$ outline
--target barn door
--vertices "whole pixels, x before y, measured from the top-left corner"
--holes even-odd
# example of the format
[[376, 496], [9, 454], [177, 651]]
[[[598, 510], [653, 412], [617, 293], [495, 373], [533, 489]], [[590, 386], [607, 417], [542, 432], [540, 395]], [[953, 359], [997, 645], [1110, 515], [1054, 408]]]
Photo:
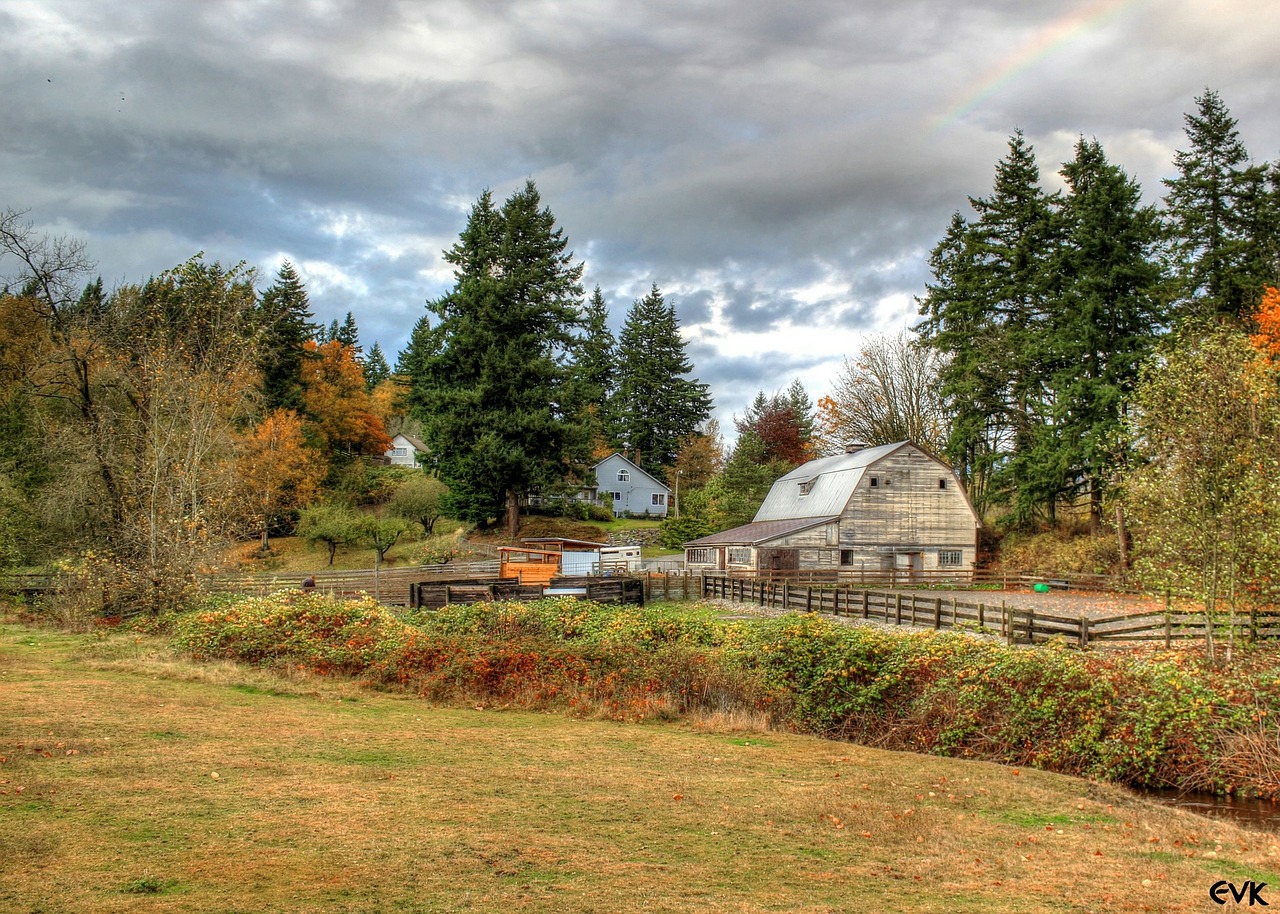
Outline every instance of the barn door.
[[759, 566], [762, 570], [773, 571], [794, 571], [799, 569], [799, 549], [783, 549], [761, 549]]

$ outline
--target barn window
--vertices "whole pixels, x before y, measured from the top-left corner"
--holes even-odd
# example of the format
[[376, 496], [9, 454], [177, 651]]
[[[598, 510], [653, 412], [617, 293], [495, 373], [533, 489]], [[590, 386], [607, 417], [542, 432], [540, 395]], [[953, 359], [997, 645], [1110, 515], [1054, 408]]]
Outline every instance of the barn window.
[[947, 566], [958, 566], [962, 564], [963, 560], [963, 555], [961, 551], [939, 551], [938, 556], [938, 564], [940, 567]]
[[871, 477], [869, 483], [870, 487], [878, 487], [879, 481], [877, 477]]
[[630, 475], [629, 470], [625, 469], [620, 469], [617, 474], [617, 480], [621, 482], [630, 482]]
[[945, 490], [947, 487], [947, 480], [944, 478], [939, 478], [938, 483], [938, 488], [941, 490]]
[[729, 564], [738, 565], [751, 565], [753, 557], [752, 554], [753, 550], [749, 547], [730, 547], [728, 550], [727, 560]]
[[842, 549], [840, 552], [840, 565], [845, 566], [851, 566], [857, 564], [857, 558], [855, 550]]
[[709, 548], [701, 547], [686, 550], [686, 561], [690, 564], [711, 564], [713, 560], [712, 557], [712, 550]]
[[808, 480], [801, 483], [800, 484], [799, 492], [800, 496], [807, 496], [812, 490], [816, 480]]

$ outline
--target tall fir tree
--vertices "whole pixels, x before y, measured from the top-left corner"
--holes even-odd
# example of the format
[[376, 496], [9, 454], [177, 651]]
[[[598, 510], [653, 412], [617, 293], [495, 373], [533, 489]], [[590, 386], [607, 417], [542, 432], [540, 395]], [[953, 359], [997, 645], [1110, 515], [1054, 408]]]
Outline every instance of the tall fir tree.
[[363, 360], [362, 367], [367, 389], [372, 392], [379, 384], [391, 377], [391, 369], [379, 344], [376, 340]]
[[1223, 317], [1237, 322], [1256, 308], [1265, 282], [1274, 281], [1276, 242], [1280, 230], [1275, 223], [1276, 201], [1274, 186], [1268, 186], [1267, 168], [1252, 164], [1233, 117], [1217, 92], [1209, 89], [1196, 99], [1197, 113], [1185, 115], [1188, 149], [1175, 153], [1176, 178], [1166, 179], [1165, 216], [1173, 268], [1179, 282], [1180, 306], [1184, 316]]
[[639, 465], [658, 476], [674, 463], [683, 440], [698, 429], [710, 414], [712, 402], [707, 385], [689, 376], [694, 369], [688, 358], [674, 307], [667, 303], [655, 282], [649, 294], [633, 303], [619, 337], [616, 394], [611, 412], [615, 420], [616, 444], [630, 450]]
[[1057, 200], [1043, 191], [1033, 149], [1019, 130], [1010, 138], [1007, 156], [998, 162], [991, 196], [969, 199], [977, 217], [970, 223], [956, 213], [948, 231], [931, 256], [935, 279], [920, 302], [922, 341], [948, 356], [941, 378], [943, 396], [955, 413], [946, 454], [960, 470], [980, 511], [998, 500], [1010, 505], [1018, 521], [1027, 521], [1039, 509], [1051, 514], [1066, 481], [1047, 457], [1053, 450], [1045, 439], [1046, 417], [1052, 412], [1046, 367], [1051, 354], [1045, 332], [1051, 304], [1058, 294], [1058, 280], [1049, 265], [1060, 239], [1061, 226], [1053, 211]]
[[1070, 487], [1067, 496], [1083, 495], [1089, 502], [1091, 527], [1096, 533], [1101, 525], [1103, 497], [1124, 459], [1119, 445], [1125, 410], [1138, 381], [1141, 368], [1152, 351], [1165, 320], [1162, 304], [1163, 274], [1156, 256], [1159, 239], [1159, 219], [1153, 207], [1142, 205], [1142, 188], [1119, 167], [1109, 162], [1098, 140], [1079, 140], [1074, 159], [1061, 168], [1067, 191], [1062, 208], [1066, 241], [1059, 249], [1055, 267], [1064, 287], [1050, 318], [1049, 339], [1053, 349], [1051, 385], [1054, 407], [1050, 429], [1054, 446], [1053, 456]]
[[530, 180], [498, 209], [487, 190], [475, 204], [457, 243], [443, 255], [455, 268], [454, 290], [427, 305], [435, 325], [420, 323], [401, 362], [410, 372], [413, 414], [423, 422], [425, 440], [437, 457], [439, 477], [449, 486], [448, 512], [475, 523], [503, 517], [508, 534], [518, 533], [520, 500], [529, 493], [552, 491], [583, 470], [589, 444], [579, 385], [575, 381], [571, 359], [582, 323], [582, 265], [575, 262], [562, 229]]
[[301, 374], [305, 343], [315, 335], [316, 328], [312, 321], [307, 292], [296, 270], [287, 260], [282, 265], [273, 284], [262, 294], [256, 310], [261, 336], [261, 353], [259, 361], [264, 414], [279, 409], [300, 410], [302, 402]]

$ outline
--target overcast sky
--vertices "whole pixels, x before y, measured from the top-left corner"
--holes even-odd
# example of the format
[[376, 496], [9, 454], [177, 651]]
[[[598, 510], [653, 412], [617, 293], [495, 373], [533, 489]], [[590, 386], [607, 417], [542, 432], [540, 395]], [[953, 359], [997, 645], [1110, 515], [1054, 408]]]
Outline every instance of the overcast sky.
[[725, 431], [757, 391], [775, 392], [799, 377], [815, 402], [869, 333], [894, 332], [914, 322], [930, 250], [969, 195], [986, 195], [1010, 134], [1020, 127], [1034, 145], [1048, 187], [1079, 136], [1095, 137], [1156, 201], [1176, 149], [1185, 148], [1184, 117], [1207, 86], [1220, 92], [1256, 161], [1280, 159], [1280, 18], [1273, 0], [808, 0], [797, 4], [754, 0], [314, 0], [85, 0], [0, 0], [0, 208], [22, 209], [39, 230], [83, 238], [108, 285], [141, 281], [194, 255], [257, 266], [265, 288], [285, 258], [299, 267], [319, 321], [354, 313], [366, 348], [377, 339], [393, 362], [425, 304], [452, 283], [440, 252], [455, 241], [471, 205], [487, 186], [500, 201], [532, 177], [586, 267], [585, 284], [603, 288], [617, 329], [631, 302], [656, 282], [677, 308], [697, 377], [709, 383]]

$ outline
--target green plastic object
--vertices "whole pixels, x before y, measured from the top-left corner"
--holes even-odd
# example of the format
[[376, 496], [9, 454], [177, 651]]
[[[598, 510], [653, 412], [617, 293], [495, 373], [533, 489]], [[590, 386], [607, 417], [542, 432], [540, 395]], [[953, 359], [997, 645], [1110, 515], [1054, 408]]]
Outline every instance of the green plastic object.
[[1050, 586], [1046, 583], [1037, 583], [1033, 585], [1033, 591], [1037, 593], [1048, 593], [1050, 590]]

